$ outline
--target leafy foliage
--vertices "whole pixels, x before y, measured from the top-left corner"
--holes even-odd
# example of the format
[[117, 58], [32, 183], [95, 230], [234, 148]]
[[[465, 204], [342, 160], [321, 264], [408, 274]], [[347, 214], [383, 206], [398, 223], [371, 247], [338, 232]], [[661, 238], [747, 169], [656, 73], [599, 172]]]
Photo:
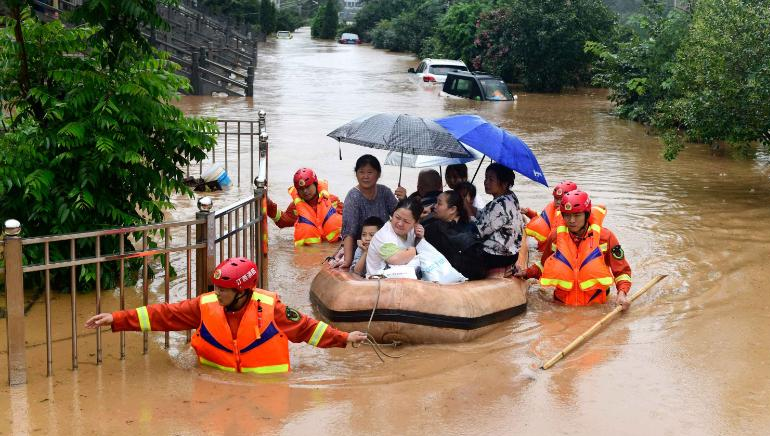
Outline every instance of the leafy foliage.
[[495, 9], [483, 14], [480, 22], [477, 45], [483, 51], [474, 64], [478, 67], [502, 75], [506, 81], [520, 80], [527, 90], [557, 92], [565, 85], [575, 85], [587, 76], [587, 69], [591, 59], [584, 51], [585, 42], [591, 40], [603, 40], [613, 31], [615, 17], [600, 0], [515, 0], [508, 6]]
[[[3, 205], [1, 219], [14, 218], [22, 222], [25, 236], [67, 233], [119, 226], [130, 226], [163, 220], [165, 210], [173, 207], [171, 196], [179, 193], [193, 195], [183, 182], [185, 165], [203, 158], [215, 143], [216, 124], [210, 121], [186, 116], [172, 104], [180, 89], [189, 89], [188, 80], [174, 73], [178, 68], [165, 54], [152, 50], [131, 27], [158, 21], [154, 0], [141, 3], [102, 0], [85, 3], [90, 7], [78, 12], [77, 17], [86, 24], [71, 28], [65, 28], [59, 20], [41, 24], [28, 10], [16, 9], [15, 17], [2, 17], [0, 28], [0, 99], [3, 105], [0, 139], [0, 199]], [[69, 257], [68, 252], [52, 247], [51, 259]], [[81, 276], [85, 287], [93, 277], [85, 267]], [[84, 240], [79, 247], [88, 250], [92, 240]], [[103, 20], [112, 27], [96, 25]]]
[[303, 22], [302, 18], [292, 9], [282, 9], [277, 12], [276, 21], [276, 30], [284, 30], [293, 31], [302, 26]]
[[643, 14], [632, 17], [626, 33], [619, 38], [623, 40], [612, 47], [600, 42], [590, 41], [586, 43], [586, 51], [596, 56], [593, 81], [595, 85], [611, 89], [610, 99], [616, 104], [618, 116], [645, 123], [650, 123], [658, 101], [670, 94], [672, 90], [671, 76], [677, 52], [688, 31], [690, 20], [689, 14], [676, 10], [666, 13], [663, 2], [656, 0], [646, 0], [643, 9]]
[[390, 21], [382, 21], [375, 26], [371, 33], [372, 42], [375, 47], [398, 51], [409, 51], [419, 54], [424, 54], [423, 48], [433, 33], [437, 23], [446, 10], [445, 2], [440, 0], [427, 0], [416, 4], [416, 7], [405, 10]]
[[452, 4], [438, 21], [434, 33], [426, 44], [425, 51], [426, 56], [440, 58], [461, 59], [468, 64], [481, 53], [475, 43], [477, 29], [480, 23], [481, 14], [490, 9], [494, 4], [490, 1], [463, 1]]
[[372, 37], [371, 33], [377, 24], [384, 20], [391, 20], [406, 10], [414, 2], [407, 0], [378, 0], [365, 2], [362, 8], [356, 15], [355, 22], [349, 31], [358, 34], [362, 40], [368, 42], [372, 41]]
[[597, 64], [595, 82], [612, 90], [610, 98], [615, 102], [620, 116], [648, 123], [662, 133], [665, 159], [674, 159], [684, 147], [684, 141], [695, 141], [710, 144], [715, 148], [729, 144], [740, 156], [752, 155], [753, 144], [760, 143], [770, 148], [770, 10], [765, 2], [757, 0], [700, 0], [694, 4], [692, 15], [676, 11], [666, 14], [662, 1], [645, 0], [645, 15], [637, 19], [638, 25], [625, 41], [614, 47], [593, 43], [587, 44], [587, 50], [597, 55], [600, 60]]
[[326, 39], [334, 39], [337, 35], [337, 29], [339, 25], [339, 6], [336, 0], [327, 0], [324, 4], [319, 7], [315, 16], [312, 21], [311, 30], [311, 35], [313, 38]]

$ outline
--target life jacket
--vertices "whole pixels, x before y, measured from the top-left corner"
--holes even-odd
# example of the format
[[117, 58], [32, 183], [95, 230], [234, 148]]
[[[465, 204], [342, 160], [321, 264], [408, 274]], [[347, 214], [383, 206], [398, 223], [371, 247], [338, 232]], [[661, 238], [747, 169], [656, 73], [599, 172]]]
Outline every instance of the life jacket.
[[569, 231], [563, 220], [557, 220], [556, 235], [556, 241], [553, 254], [545, 262], [540, 280], [542, 286], [556, 286], [554, 297], [565, 304], [570, 305], [586, 305], [606, 302], [607, 292], [614, 281], [610, 268], [604, 261], [604, 254], [608, 249], [607, 244], [600, 244], [600, 238], [603, 221], [607, 210], [600, 207], [593, 207], [588, 219], [588, 229], [585, 238], [576, 245], [571, 238]]
[[219, 304], [215, 293], [211, 292], [203, 294], [200, 299], [201, 322], [191, 341], [201, 364], [231, 372], [246, 372], [262, 374], [288, 372], [290, 369], [288, 343], [286, 335], [280, 331], [274, 321], [274, 305], [277, 297], [275, 293], [259, 289], [255, 289], [242, 317], [235, 341], [229, 327], [223, 307]]
[[537, 249], [541, 253], [544, 249], [546, 240], [551, 231], [553, 225], [556, 221], [556, 216], [561, 214], [560, 210], [556, 208], [554, 203], [552, 200], [545, 208], [540, 215], [530, 220], [525, 229], [526, 234], [538, 240]]
[[342, 216], [336, 212], [337, 202], [331, 200], [328, 190], [328, 182], [320, 179], [317, 183], [318, 199], [315, 209], [300, 197], [295, 187], [289, 188], [289, 192], [295, 205], [298, 217], [294, 227], [294, 234], [295, 246], [299, 246], [319, 243], [324, 240], [328, 242], [335, 242], [339, 240], [342, 223]]

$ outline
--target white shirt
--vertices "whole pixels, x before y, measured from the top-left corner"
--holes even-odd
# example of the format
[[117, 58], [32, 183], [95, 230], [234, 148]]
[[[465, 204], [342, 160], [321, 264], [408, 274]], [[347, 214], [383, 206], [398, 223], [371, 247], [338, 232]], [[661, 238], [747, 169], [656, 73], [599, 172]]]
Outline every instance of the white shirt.
[[366, 260], [366, 269], [367, 275], [377, 274], [389, 265], [384, 259], [388, 258], [399, 251], [407, 249], [415, 246], [415, 238], [414, 229], [410, 230], [406, 238], [399, 237], [394, 231], [389, 220], [374, 236], [370, 243]]

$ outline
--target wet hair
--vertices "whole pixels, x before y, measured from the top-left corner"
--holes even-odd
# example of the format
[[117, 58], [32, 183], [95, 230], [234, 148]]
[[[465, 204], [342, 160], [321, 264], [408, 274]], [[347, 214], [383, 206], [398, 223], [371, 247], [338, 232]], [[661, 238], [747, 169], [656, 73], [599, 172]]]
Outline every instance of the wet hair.
[[455, 190], [462, 198], [469, 194], [473, 200], [476, 196], [476, 188], [471, 182], [466, 181], [460, 183]]
[[468, 169], [466, 164], [453, 164], [447, 166], [445, 172], [445, 176], [451, 172], [455, 173], [461, 178], [467, 180], [468, 176]]
[[362, 228], [368, 226], [375, 226], [379, 229], [383, 227], [384, 223], [382, 219], [377, 216], [370, 216], [364, 220], [361, 226]]
[[370, 166], [376, 170], [379, 175], [382, 171], [380, 163], [376, 157], [370, 154], [366, 154], [361, 156], [357, 159], [355, 166], [354, 173], [365, 166]]
[[459, 193], [452, 190], [448, 190], [439, 195], [444, 197], [448, 207], [455, 207], [459, 218], [459, 222], [464, 223], [468, 222], [468, 213], [464, 205], [463, 199]]
[[416, 223], [418, 223], [421, 217], [423, 210], [423, 206], [421, 202], [421, 199], [418, 194], [417, 196], [411, 196], [399, 201], [394, 209], [393, 214], [397, 210], [402, 208], [410, 210]]
[[508, 186], [509, 191], [514, 184], [515, 180], [515, 175], [514, 171], [508, 168], [501, 164], [497, 163], [493, 163], [488, 166], [486, 170], [487, 172], [492, 171], [496, 176], [497, 180], [503, 184]]
[[418, 176], [418, 188], [421, 187], [426, 192], [442, 191], [443, 186], [442, 179], [440, 173], [434, 169], [421, 170]]

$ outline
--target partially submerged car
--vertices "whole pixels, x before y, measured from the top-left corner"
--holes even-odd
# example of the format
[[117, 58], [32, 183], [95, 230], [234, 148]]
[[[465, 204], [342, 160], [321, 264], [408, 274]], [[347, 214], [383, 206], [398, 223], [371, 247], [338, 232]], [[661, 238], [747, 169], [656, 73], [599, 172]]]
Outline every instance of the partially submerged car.
[[276, 36], [277, 39], [292, 39], [293, 37], [292, 33], [289, 31], [277, 31]]
[[440, 95], [455, 98], [463, 98], [481, 101], [509, 101], [516, 100], [516, 96], [512, 95], [504, 81], [500, 78], [491, 74], [483, 72], [461, 72], [449, 72]]
[[421, 81], [429, 83], [445, 83], [447, 73], [454, 71], [468, 71], [468, 69], [464, 62], [460, 60], [442, 59], [435, 59], [427, 58], [422, 60], [417, 69], [411, 68], [407, 71], [410, 73], [414, 73]]
[[361, 41], [358, 35], [353, 33], [343, 33], [340, 37], [338, 41], [339, 43], [344, 44], [361, 44]]

